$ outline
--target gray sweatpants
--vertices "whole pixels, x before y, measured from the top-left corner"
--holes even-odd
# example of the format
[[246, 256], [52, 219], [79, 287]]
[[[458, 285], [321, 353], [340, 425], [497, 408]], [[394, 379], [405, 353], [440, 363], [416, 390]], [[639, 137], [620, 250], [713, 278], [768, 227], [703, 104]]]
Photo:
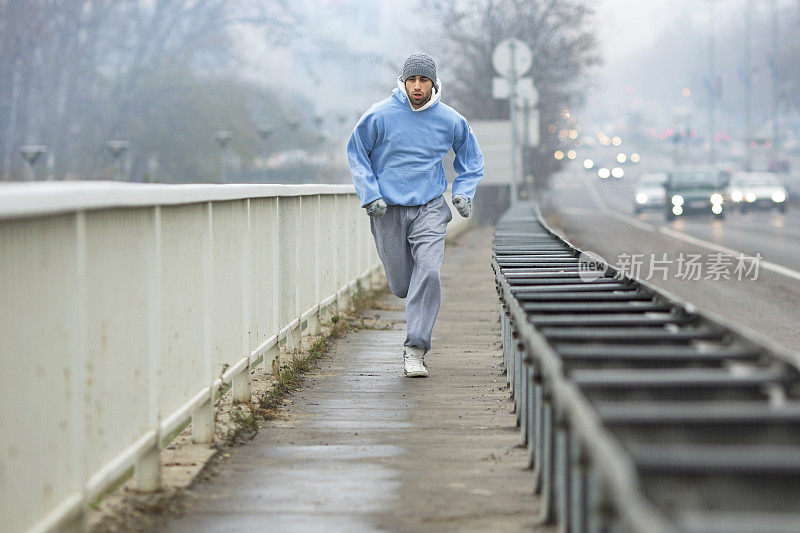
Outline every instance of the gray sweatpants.
[[379, 219], [371, 219], [371, 228], [379, 256], [384, 266], [390, 290], [399, 298], [406, 298], [407, 334], [404, 346], [414, 346], [429, 351], [432, 331], [439, 310], [441, 299], [440, 269], [442, 264], [447, 223], [453, 218], [450, 210], [442, 195], [421, 206], [411, 206], [389, 205], [385, 215]]

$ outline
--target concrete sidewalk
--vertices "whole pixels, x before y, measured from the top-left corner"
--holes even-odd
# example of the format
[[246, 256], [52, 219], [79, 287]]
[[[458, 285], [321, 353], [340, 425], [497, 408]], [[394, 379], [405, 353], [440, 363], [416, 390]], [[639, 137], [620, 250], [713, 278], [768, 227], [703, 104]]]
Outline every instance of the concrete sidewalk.
[[383, 300], [381, 309], [365, 313], [393, 323], [389, 330], [361, 330], [333, 343], [331, 354], [310, 373], [281, 418], [268, 423], [252, 443], [233, 451], [214, 481], [193, 487], [197, 499], [183, 517], [168, 524], [166, 531], [505, 531], [534, 530], [537, 502], [532, 493], [532, 475], [525, 468], [525, 450], [514, 446], [520, 441], [502, 369], [497, 299], [490, 267], [491, 229], [480, 228], [464, 233], [456, 244], [447, 248], [443, 272], [443, 305], [434, 331], [433, 348], [426, 358], [431, 375], [427, 380], [402, 376], [402, 344], [405, 338], [403, 301], [391, 296]]

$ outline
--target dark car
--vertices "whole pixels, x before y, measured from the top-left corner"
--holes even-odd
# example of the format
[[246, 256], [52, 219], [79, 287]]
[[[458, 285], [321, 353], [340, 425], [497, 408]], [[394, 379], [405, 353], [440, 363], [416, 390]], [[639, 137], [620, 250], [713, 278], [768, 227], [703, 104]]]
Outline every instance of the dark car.
[[722, 174], [719, 170], [700, 168], [683, 168], [668, 172], [665, 184], [666, 201], [665, 214], [667, 220], [673, 220], [678, 217], [693, 215], [711, 215], [719, 219], [723, 219], [725, 215]]

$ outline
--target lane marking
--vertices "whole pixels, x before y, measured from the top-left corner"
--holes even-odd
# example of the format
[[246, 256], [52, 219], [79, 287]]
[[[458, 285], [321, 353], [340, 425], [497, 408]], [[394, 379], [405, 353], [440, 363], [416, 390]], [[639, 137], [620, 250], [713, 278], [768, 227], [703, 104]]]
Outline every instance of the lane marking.
[[[754, 256], [702, 239], [662, 226], [657, 229], [662, 234], [679, 240], [715, 251], [734, 256], [742, 256], [748, 259], [755, 260]], [[656, 231], [655, 227], [630, 216], [611, 210], [600, 196], [593, 181], [589, 179], [589, 190], [593, 200], [604, 214], [638, 228], [647, 231]], [[758, 263], [759, 267], [790, 278], [800, 282], [800, 272], [762, 258]]]
[[605, 201], [600, 196], [592, 179], [589, 179], [589, 190], [593, 200], [595, 203], [605, 215], [610, 216], [619, 220], [646, 231], [654, 231], [654, 227], [650, 224], [641, 221], [632, 217], [623, 214], [609, 208]]
[[572, 207], [563, 207], [558, 210], [563, 213], [568, 215], [579, 216], [593, 216], [597, 214], [597, 210], [593, 210], [588, 208]]
[[651, 232], [655, 231], [655, 227], [650, 224], [624, 214], [612, 211], [609, 211], [607, 214], [619, 220], [627, 223], [640, 229]]
[[[755, 257], [718, 244], [707, 241], [673, 230], [669, 228], [661, 227], [660, 232], [671, 237], [684, 241], [688, 243], [703, 247], [729, 255], [736, 256], [740, 255], [748, 259], [755, 260]], [[796, 280], [800, 281], [800, 272], [788, 268], [770, 261], [764, 260], [762, 255], [762, 259], [758, 262], [760, 267]]]

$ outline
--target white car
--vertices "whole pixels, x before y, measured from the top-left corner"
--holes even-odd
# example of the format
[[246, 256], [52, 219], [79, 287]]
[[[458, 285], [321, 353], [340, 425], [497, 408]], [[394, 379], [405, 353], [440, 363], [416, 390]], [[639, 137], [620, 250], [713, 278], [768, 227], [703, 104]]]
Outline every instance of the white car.
[[771, 173], [760, 173], [750, 172], [748, 173], [737, 173], [733, 175], [725, 192], [730, 201], [730, 205], [738, 208], [743, 212], [753, 208], [776, 208], [785, 214], [787, 207], [786, 203], [788, 195], [787, 190], [781, 183], [776, 175]]
[[659, 209], [664, 207], [666, 203], [666, 198], [664, 184], [668, 175], [662, 173], [655, 173], [651, 174], [644, 174], [640, 179], [634, 191], [634, 212], [637, 214], [646, 209]]

